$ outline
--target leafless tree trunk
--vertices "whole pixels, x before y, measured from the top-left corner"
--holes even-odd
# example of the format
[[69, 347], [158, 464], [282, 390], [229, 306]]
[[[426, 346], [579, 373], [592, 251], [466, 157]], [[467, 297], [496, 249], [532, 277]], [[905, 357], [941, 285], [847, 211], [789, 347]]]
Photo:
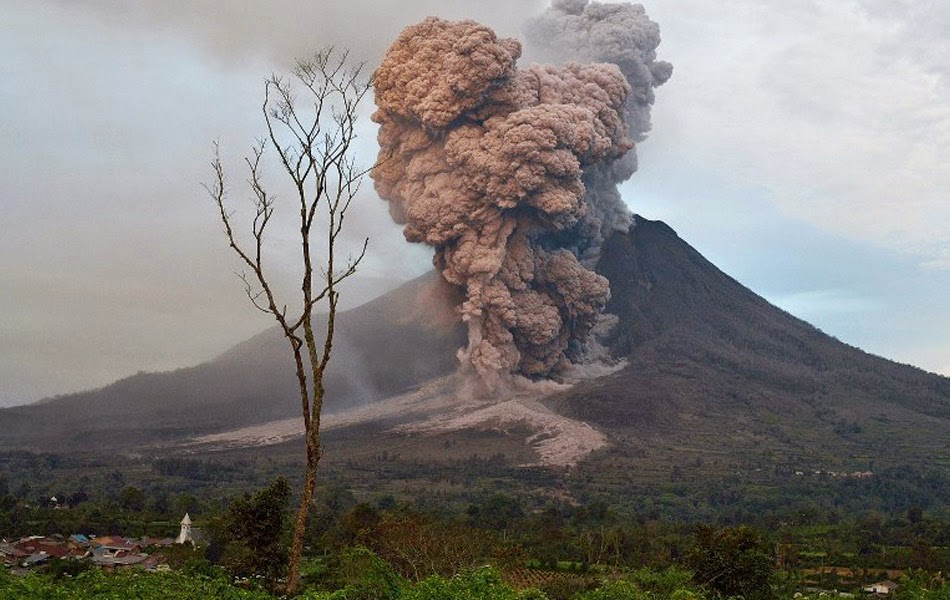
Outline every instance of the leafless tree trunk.
[[[274, 76], [266, 81], [262, 107], [267, 133], [246, 159], [255, 210], [249, 243], [242, 242], [235, 233], [227, 203], [226, 178], [216, 143], [212, 166], [215, 178], [206, 188], [215, 201], [230, 245], [247, 268], [240, 274], [247, 296], [255, 307], [275, 318], [291, 346], [295, 363], [306, 441], [306, 472], [290, 550], [286, 593], [296, 593], [306, 523], [316, 481], [316, 472], [321, 455], [320, 424], [324, 392], [323, 378], [331, 355], [340, 283], [355, 273], [366, 252], [368, 238], [364, 240], [358, 253], [338, 265], [337, 250], [347, 211], [368, 169], [358, 168], [351, 152], [356, 135], [357, 109], [372, 83], [362, 75], [362, 65], [349, 68], [346, 53], [329, 48], [317, 52], [311, 59], [298, 61], [290, 81]], [[274, 213], [274, 199], [261, 181], [262, 159], [268, 149], [273, 151], [292, 182], [299, 215], [299, 237], [302, 266], [300, 312], [288, 315], [287, 305], [278, 300], [262, 260], [264, 235]], [[313, 331], [313, 310], [326, 303], [326, 335], [318, 342]], [[314, 222], [319, 210], [324, 212], [325, 226]], [[313, 247], [322, 242], [324, 253]]]

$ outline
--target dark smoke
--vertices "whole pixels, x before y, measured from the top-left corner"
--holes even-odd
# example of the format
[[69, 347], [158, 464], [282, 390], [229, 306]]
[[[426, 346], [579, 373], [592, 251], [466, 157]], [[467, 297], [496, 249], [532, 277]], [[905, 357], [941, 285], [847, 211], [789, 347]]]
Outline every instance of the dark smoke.
[[[528, 21], [524, 30], [532, 55], [544, 61], [558, 64], [570, 61], [585, 63], [608, 63], [618, 65], [632, 89], [623, 106], [628, 137], [635, 142], [642, 142], [651, 128], [651, 108], [655, 99], [654, 89], [668, 80], [672, 73], [672, 64], [657, 60], [656, 50], [660, 42], [659, 25], [648, 18], [641, 4], [607, 4], [585, 0], [553, 0], [551, 7], [541, 15]], [[619, 160], [605, 161], [584, 169], [584, 180], [588, 213], [583, 224], [584, 234], [579, 237], [587, 246], [582, 245], [575, 250], [588, 266], [595, 264], [602, 241], [614, 231], [628, 229], [631, 223], [631, 215], [616, 186], [631, 177], [639, 165], [635, 147]]]
[[[515, 67], [522, 48], [515, 39], [499, 39], [491, 29], [472, 21], [452, 22], [431, 18], [404, 30], [388, 51], [375, 75], [381, 165], [372, 172], [376, 187], [409, 240], [435, 246], [435, 265], [445, 279], [464, 292], [461, 314], [468, 327], [468, 346], [458, 353], [464, 371], [475, 372], [490, 391], [516, 374], [535, 378], [553, 376], [575, 358], [609, 298], [608, 281], [581, 264], [579, 258], [595, 254], [608, 228], [629, 225], [629, 217], [614, 186], [632, 173], [627, 159], [633, 146], [625, 119], [631, 114], [631, 88], [621, 70], [613, 64]], [[534, 31], [559, 25], [559, 5], [531, 25]]]

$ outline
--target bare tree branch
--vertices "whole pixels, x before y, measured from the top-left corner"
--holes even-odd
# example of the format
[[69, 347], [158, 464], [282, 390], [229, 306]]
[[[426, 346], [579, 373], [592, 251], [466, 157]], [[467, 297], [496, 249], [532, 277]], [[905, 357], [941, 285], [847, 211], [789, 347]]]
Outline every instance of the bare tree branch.
[[[314, 488], [318, 463], [322, 454], [319, 426], [324, 396], [323, 378], [332, 354], [335, 320], [340, 297], [338, 286], [356, 272], [367, 252], [369, 238], [365, 238], [356, 256], [348, 256], [343, 267], [337, 271], [336, 252], [345, 217], [365, 175], [373, 168], [359, 169], [351, 153], [356, 136], [359, 106], [372, 86], [371, 80], [362, 76], [364, 65], [350, 66], [347, 52], [328, 47], [297, 63], [290, 81], [274, 74], [265, 81], [261, 107], [266, 133], [245, 159], [254, 212], [250, 225], [250, 243], [246, 247], [237, 238], [232, 221], [234, 214], [227, 209], [227, 183], [217, 141], [214, 145], [212, 183], [203, 185], [215, 203], [229, 245], [247, 268], [238, 274], [246, 295], [254, 307], [277, 320], [293, 352], [306, 437], [307, 465], [290, 555], [286, 593], [293, 595], [298, 584], [303, 535]], [[276, 206], [263, 181], [264, 158], [268, 150], [273, 151], [294, 188], [299, 216], [299, 238], [302, 275], [300, 282], [300, 312], [288, 318], [286, 304], [279, 304], [264, 266], [264, 242]], [[316, 265], [313, 249], [315, 216], [322, 205], [327, 219], [326, 229], [319, 232], [326, 250]], [[313, 313], [318, 304], [327, 304], [326, 334], [318, 344], [313, 327]], [[320, 273], [322, 284], [314, 285], [314, 269]], [[297, 101], [295, 86], [308, 100]]]

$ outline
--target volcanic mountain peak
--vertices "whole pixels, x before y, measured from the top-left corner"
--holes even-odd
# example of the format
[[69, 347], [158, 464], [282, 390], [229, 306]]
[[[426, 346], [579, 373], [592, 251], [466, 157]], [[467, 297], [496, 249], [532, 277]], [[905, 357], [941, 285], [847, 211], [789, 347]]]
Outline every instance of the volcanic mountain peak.
[[[860, 352], [771, 305], [714, 267], [663, 223], [637, 218], [629, 232], [617, 233], [605, 243], [597, 271], [610, 280], [612, 292], [605, 329], [597, 333], [605, 354], [622, 361], [612, 373], [598, 373], [569, 387], [512, 397], [503, 405], [479, 404], [455, 393], [447, 376], [457, 368], [455, 352], [465, 344], [464, 331], [453, 317], [451, 293], [429, 275], [338, 317], [340, 339], [331, 367], [325, 422], [331, 438], [346, 439], [346, 448], [374, 449], [415, 439], [422, 445], [447, 436], [510, 434], [503, 447], [520, 464], [536, 462], [559, 463], [623, 460], [623, 472], [631, 472], [630, 460], [678, 462], [708, 455], [747, 458], [765, 453], [811, 463], [931, 463], [950, 446], [950, 379]], [[201, 437], [287, 419], [284, 424], [243, 431], [240, 444], [292, 439], [299, 406], [285, 343], [272, 329], [240, 345], [210, 363], [169, 373], [140, 375], [104, 388], [36, 405], [0, 410], [0, 447], [48, 450], [85, 446], [94, 438], [100, 450], [170, 446], [198, 438], [210, 445], [227, 446], [233, 436]], [[558, 440], [585, 440], [579, 454], [565, 458], [545, 436]]]

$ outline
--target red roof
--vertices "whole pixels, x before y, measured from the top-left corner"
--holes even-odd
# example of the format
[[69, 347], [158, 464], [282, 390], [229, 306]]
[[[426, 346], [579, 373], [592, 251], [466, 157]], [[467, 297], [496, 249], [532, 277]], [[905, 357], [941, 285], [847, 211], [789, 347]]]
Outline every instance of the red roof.
[[62, 558], [67, 556], [71, 553], [68, 549], [54, 542], [47, 540], [29, 540], [17, 544], [15, 549], [27, 552], [27, 554], [44, 553], [52, 557]]
[[0, 554], [11, 556], [15, 558], [21, 558], [29, 556], [31, 552], [18, 548], [14, 545], [9, 545], [0, 550]]

